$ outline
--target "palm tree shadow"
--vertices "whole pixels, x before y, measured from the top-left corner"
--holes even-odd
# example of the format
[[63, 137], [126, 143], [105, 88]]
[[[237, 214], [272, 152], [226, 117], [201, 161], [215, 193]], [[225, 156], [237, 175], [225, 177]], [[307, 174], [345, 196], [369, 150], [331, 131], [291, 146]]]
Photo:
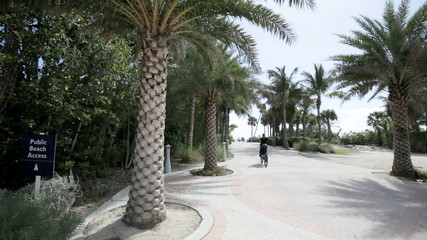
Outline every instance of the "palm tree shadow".
[[253, 164], [248, 167], [250, 168], [264, 168], [264, 166], [260, 163], [255, 163], [257, 164]]
[[421, 231], [424, 237], [427, 232], [427, 189], [413, 182], [400, 182], [392, 180], [388, 185], [384, 185], [370, 179], [365, 179], [361, 180], [337, 181], [330, 181], [328, 185], [320, 189], [320, 193], [334, 199], [327, 202], [327, 208], [339, 209], [344, 217], [359, 218], [362, 222], [367, 220], [373, 223], [369, 232], [363, 232], [362, 234], [371, 238], [390, 238], [398, 236], [404, 239], [411, 239], [414, 234]]

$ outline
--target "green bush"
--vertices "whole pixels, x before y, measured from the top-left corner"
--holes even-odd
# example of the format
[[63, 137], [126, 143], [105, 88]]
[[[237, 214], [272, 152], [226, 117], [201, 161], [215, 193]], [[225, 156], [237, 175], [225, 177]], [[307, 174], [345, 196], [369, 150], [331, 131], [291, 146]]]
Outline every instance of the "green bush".
[[181, 149], [176, 153], [176, 157], [179, 158], [180, 158], [182, 163], [202, 163], [204, 160], [203, 154], [203, 150], [202, 148], [199, 148], [195, 149]]
[[317, 144], [314, 142], [306, 141], [302, 141], [304, 142], [295, 143], [294, 146], [295, 149], [301, 152], [313, 151], [317, 151]]
[[38, 200], [31, 199], [30, 195], [16, 193], [6, 190], [0, 190], [0, 235], [2, 240], [31, 240], [35, 239], [54, 240], [65, 240], [70, 238], [76, 228], [82, 221], [81, 217], [76, 213], [69, 211], [62, 205], [57, 204], [60, 195], [57, 193], [43, 193]]
[[318, 151], [324, 153], [335, 153], [335, 149], [334, 148], [331, 144], [326, 143], [322, 143], [318, 145], [317, 148]]
[[322, 143], [318, 144], [314, 142], [308, 141], [302, 141], [304, 142], [299, 142], [294, 144], [294, 148], [299, 151], [302, 152], [307, 152], [309, 151], [314, 152], [331, 153], [335, 153], [335, 149], [334, 148], [331, 144], [327, 143]]
[[415, 169], [415, 177], [416, 179], [427, 180], [427, 172], [419, 170], [420, 169]]

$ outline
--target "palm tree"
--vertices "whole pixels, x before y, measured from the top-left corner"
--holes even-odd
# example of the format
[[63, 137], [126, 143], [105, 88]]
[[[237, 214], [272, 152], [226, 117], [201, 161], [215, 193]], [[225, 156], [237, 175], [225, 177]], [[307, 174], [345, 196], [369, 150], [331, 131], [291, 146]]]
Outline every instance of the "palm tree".
[[253, 127], [256, 126], [257, 122], [257, 119], [256, 118], [252, 116], [248, 116], [248, 125], [251, 126], [251, 140], [249, 141], [252, 141], [253, 135]]
[[331, 125], [331, 121], [337, 120], [337, 116], [334, 110], [323, 110], [321, 114], [322, 119], [326, 122], [328, 131], [328, 142], [330, 143], [332, 140], [332, 134]]
[[367, 122], [368, 126], [372, 126], [374, 128], [377, 135], [377, 143], [380, 147], [381, 146], [383, 145], [382, 134], [382, 127], [384, 120], [387, 116], [385, 112], [373, 112], [368, 115], [368, 119]]
[[[269, 30], [278, 34], [280, 38], [288, 42], [292, 40], [289, 27], [278, 15], [274, 14], [264, 6], [255, 4], [251, 1], [246, 2], [213, 0], [207, 1], [189, 0], [191, 1], [139, 0], [120, 1], [116, 0], [115, 2], [125, 20], [134, 26], [140, 38], [143, 52], [140, 109], [138, 119], [138, 124], [134, 163], [134, 170], [129, 201], [124, 219], [131, 226], [142, 227], [162, 221], [165, 216], [163, 189], [163, 176], [162, 172], [166, 85], [169, 50], [173, 47], [173, 43], [182, 39], [193, 42], [196, 46], [212, 45], [202, 39], [201, 34], [232, 44], [246, 56], [248, 61], [255, 64], [254, 45], [252, 38], [242, 31], [239, 26], [230, 21], [227, 17], [233, 17], [244, 18]], [[216, 100], [219, 92], [213, 88], [207, 92], [206, 112], [216, 117]], [[205, 126], [215, 133], [215, 122], [207, 121]], [[206, 137], [207, 145], [215, 144], [215, 140], [210, 133]], [[213, 158], [217, 154], [205, 153]], [[209, 115], [205, 118], [210, 120], [213, 116]], [[300, 3], [307, 1], [296, 1]]]
[[[212, 71], [207, 72], [206, 76], [198, 81], [197, 85], [199, 86], [198, 90], [205, 101], [205, 161], [204, 170], [211, 171], [215, 170], [217, 168], [216, 147], [216, 133], [217, 107], [218, 103], [223, 103], [229, 112], [227, 103], [231, 104], [234, 97], [232, 96], [237, 96], [236, 91], [246, 89], [247, 84], [246, 80], [251, 78], [251, 74], [247, 68], [241, 66], [239, 57], [234, 57], [229, 53], [226, 52], [226, 48], [222, 47], [222, 53], [219, 59], [214, 59]], [[242, 95], [246, 95], [246, 91], [239, 91]]]
[[281, 106], [282, 112], [282, 126], [283, 147], [289, 151], [288, 137], [287, 132], [286, 122], [287, 118], [287, 107], [289, 99], [289, 93], [291, 86], [292, 82], [292, 78], [297, 72], [299, 68], [294, 69], [289, 76], [285, 73], [286, 68], [284, 65], [282, 68], [276, 67], [276, 70], [268, 70], [268, 74], [269, 78], [273, 80], [272, 85]]
[[414, 176], [414, 170], [411, 159], [408, 122], [408, 102], [412, 97], [417, 88], [424, 88], [427, 83], [427, 47], [426, 43], [427, 37], [426, 33], [427, 29], [427, 3], [422, 6], [410, 17], [408, 16], [409, 8], [409, 0], [403, 0], [396, 11], [391, 1], [386, 3], [382, 22], [362, 16], [355, 19], [363, 31], [354, 31], [351, 36], [340, 35], [343, 43], [360, 49], [363, 53], [348, 55], [341, 55], [333, 57], [337, 64], [338, 77], [340, 81], [339, 88], [349, 88], [347, 92], [347, 99], [355, 95], [363, 96], [374, 89], [373, 99], [380, 91], [388, 91], [388, 99], [391, 105], [392, 118], [394, 123], [394, 141], [393, 145], [394, 155], [392, 174], [402, 176]]
[[290, 86], [287, 110], [287, 115], [288, 119], [287, 120], [289, 124], [289, 133], [290, 137], [292, 137], [296, 135], [298, 136], [299, 135], [294, 132], [294, 127], [295, 123], [296, 125], [297, 131], [299, 127], [298, 125], [300, 120], [302, 120], [297, 118], [302, 117], [298, 114], [300, 114], [298, 107], [298, 103], [300, 103], [303, 97], [303, 93], [304, 89], [300, 86], [299, 82], [295, 83], [291, 82]]
[[314, 103], [314, 101], [311, 97], [309, 93], [309, 90], [305, 88], [305, 91], [303, 88], [301, 95], [301, 100], [299, 104], [298, 105], [300, 106], [302, 113], [302, 117], [303, 133], [303, 138], [304, 140], [307, 136], [307, 124], [308, 120], [307, 117]]
[[[131, 226], [142, 228], [156, 224], [162, 221], [166, 215], [164, 200], [164, 177], [163, 173], [166, 94], [168, 68], [172, 50], [181, 49], [184, 44], [193, 44], [200, 47], [209, 48], [212, 38], [231, 45], [245, 56], [247, 61], [257, 68], [253, 39], [241, 29], [239, 25], [233, 22], [231, 18], [244, 19], [273, 33], [283, 40], [289, 43], [293, 41], [294, 37], [290, 28], [284, 19], [263, 5], [257, 4], [253, 1], [227, 0], [189, 0], [185, 1], [175, 0], [111, 0], [112, 4], [101, 1], [84, 1], [16, 0], [7, 2], [15, 2], [24, 3], [38, 7], [45, 6], [49, 8], [73, 11], [77, 8], [94, 12], [94, 18], [102, 16], [99, 26], [107, 27], [116, 26], [112, 28], [117, 32], [126, 33], [133, 32], [141, 47], [142, 55], [142, 77], [140, 83], [138, 121], [135, 140], [132, 181], [127, 208], [123, 220]], [[301, 7], [314, 7], [313, 0], [288, 0], [290, 5]], [[287, 0], [273, 0], [279, 4]], [[216, 92], [211, 92], [213, 98]]]
[[315, 64], [314, 66], [315, 72], [314, 76], [311, 74], [307, 72], [303, 72], [302, 75], [306, 78], [302, 81], [308, 84], [308, 88], [311, 89], [312, 95], [316, 96], [317, 121], [317, 122], [319, 141], [322, 141], [321, 125], [321, 121], [320, 110], [322, 102], [321, 96], [325, 94], [332, 85], [333, 82], [331, 77], [325, 76], [325, 72], [321, 64], [317, 65]]

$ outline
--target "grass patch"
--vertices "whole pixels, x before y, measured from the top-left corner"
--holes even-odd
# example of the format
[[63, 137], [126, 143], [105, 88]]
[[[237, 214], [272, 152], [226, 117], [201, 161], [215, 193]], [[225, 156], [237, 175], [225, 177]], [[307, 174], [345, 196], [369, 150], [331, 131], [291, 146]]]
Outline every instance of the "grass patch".
[[419, 170], [420, 169], [415, 169], [415, 178], [421, 180], [427, 180], [427, 172]]
[[339, 148], [335, 148], [335, 154], [346, 154], [355, 153], [356, 151], [348, 149]]
[[423, 171], [419, 169], [414, 169], [414, 173], [412, 174], [408, 174], [396, 173], [392, 171], [390, 173], [391, 176], [400, 177], [402, 177], [411, 180], [418, 180], [427, 181], [427, 172]]
[[219, 166], [214, 169], [215, 170], [197, 169], [191, 170], [190, 173], [195, 176], [224, 176], [229, 175], [233, 172], [225, 167], [227, 166]]

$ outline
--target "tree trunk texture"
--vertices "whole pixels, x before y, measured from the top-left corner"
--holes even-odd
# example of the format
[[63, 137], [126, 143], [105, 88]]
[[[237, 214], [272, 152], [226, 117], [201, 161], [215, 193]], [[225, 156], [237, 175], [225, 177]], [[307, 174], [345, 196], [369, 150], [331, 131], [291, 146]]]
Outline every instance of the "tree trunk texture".
[[205, 116], [206, 114], [205, 123], [205, 161], [204, 170], [212, 171], [212, 170], [216, 169], [217, 165], [216, 152], [216, 126], [215, 122], [216, 118], [216, 97], [207, 97], [206, 99]]
[[330, 119], [327, 119], [328, 136], [328, 143], [331, 143], [332, 139], [332, 135], [331, 124]]
[[77, 140], [79, 134], [83, 123], [82, 122], [81, 120], [79, 123], [79, 125], [77, 131], [75, 134], [71, 147], [69, 155], [68, 159], [69, 158], [70, 160], [73, 151], [76, 144]]
[[306, 117], [307, 115], [305, 111], [303, 114], [302, 120], [303, 130], [303, 139], [304, 141], [307, 136], [307, 122]]
[[164, 191], [164, 174], [163, 170], [164, 152], [164, 137], [165, 121], [167, 61], [168, 49], [165, 41], [158, 39], [145, 39], [144, 44], [143, 66], [142, 71], [143, 75], [140, 88], [140, 95], [139, 110], [137, 120], [137, 127], [133, 160], [133, 170], [129, 195], [129, 199], [123, 221], [132, 226], [139, 228], [143, 228], [150, 227], [159, 223], [164, 220], [166, 215]]
[[410, 145], [409, 134], [408, 122], [407, 107], [407, 95], [405, 91], [398, 87], [390, 87], [389, 91], [389, 99], [391, 103], [393, 119], [394, 121], [393, 148], [394, 156], [392, 168], [392, 174], [400, 176], [414, 176], [414, 170], [411, 159]]
[[286, 148], [284, 149], [289, 150], [288, 138], [287, 131], [286, 123], [287, 115], [286, 107], [287, 105], [287, 101], [285, 100], [283, 105], [283, 126], [282, 130], [283, 140], [283, 148]]
[[191, 150], [193, 146], [194, 127], [195, 106], [196, 100], [194, 95], [192, 95], [190, 105], [189, 123], [188, 129], [188, 133], [187, 144], [189, 149]]
[[225, 141], [224, 139], [225, 143], [229, 138], [229, 133], [230, 135], [229, 129], [230, 125], [229, 121], [230, 117], [229, 118], [230, 110], [229, 108], [226, 108], [225, 115], [226, 115], [225, 118]]
[[321, 121], [320, 112], [321, 100], [319, 95], [317, 99], [317, 105], [316, 103], [317, 109], [317, 119], [318, 131], [319, 141], [320, 143], [323, 139], [322, 133], [321, 130]]

